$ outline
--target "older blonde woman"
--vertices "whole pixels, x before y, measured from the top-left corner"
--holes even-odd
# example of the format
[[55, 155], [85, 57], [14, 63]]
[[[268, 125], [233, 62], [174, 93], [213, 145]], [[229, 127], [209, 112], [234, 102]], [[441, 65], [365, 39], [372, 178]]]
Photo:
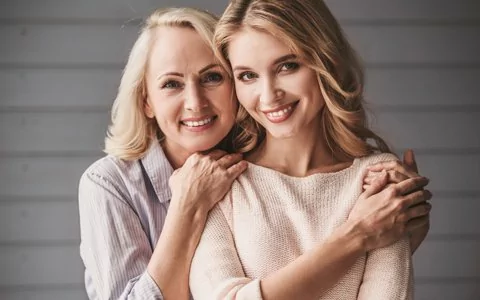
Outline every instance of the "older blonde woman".
[[[192, 9], [166, 9], [156, 11], [150, 16], [135, 43], [124, 71], [112, 113], [112, 121], [106, 141], [106, 156], [91, 165], [82, 176], [79, 188], [81, 238], [80, 253], [85, 266], [85, 277], [87, 293], [90, 299], [189, 299], [188, 279], [190, 264], [210, 210], [226, 194], [235, 178], [247, 168], [240, 155], [230, 154], [218, 149], [231, 150], [233, 138], [238, 130], [230, 131], [234, 125], [237, 105], [230, 77], [213, 54], [211, 41], [217, 18], [207, 13]], [[398, 235], [383, 223], [377, 221], [373, 216], [364, 218], [371, 223], [363, 229], [383, 234], [380, 239], [387, 243], [398, 239]], [[375, 215], [394, 216], [364, 202], [357, 207]], [[369, 198], [379, 205], [391, 202], [393, 198], [383, 195]], [[407, 210], [409, 217], [425, 215], [417, 209]], [[326, 261], [334, 261], [335, 252], [325, 256]], [[393, 169], [403, 173], [402, 166]]]

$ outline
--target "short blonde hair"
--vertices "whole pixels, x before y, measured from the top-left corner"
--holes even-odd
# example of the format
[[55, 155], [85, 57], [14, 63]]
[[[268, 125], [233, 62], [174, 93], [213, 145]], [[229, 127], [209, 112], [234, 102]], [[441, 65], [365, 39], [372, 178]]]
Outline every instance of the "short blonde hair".
[[[367, 125], [367, 117], [363, 104], [364, 100], [363, 91], [364, 82], [363, 69], [352, 48], [345, 37], [338, 23], [324, 2], [319, 0], [232, 0], [218, 23], [214, 37], [214, 50], [217, 56], [222, 56], [224, 61], [228, 61], [228, 47], [231, 37], [244, 28], [250, 28], [271, 34], [286, 44], [294, 53], [307, 62], [308, 66], [317, 72], [320, 89], [325, 101], [325, 107], [322, 111], [322, 124], [327, 144], [335, 157], [344, 157], [351, 158], [365, 156], [376, 151], [390, 152], [389, 148], [383, 139], [370, 130]], [[238, 151], [245, 152], [254, 151], [265, 138], [265, 129], [252, 118], [240, 104], [237, 116], [237, 125], [241, 128], [236, 137], [236, 146]], [[375, 146], [368, 143], [369, 139], [375, 141]]]
[[145, 75], [148, 67], [148, 62], [155, 35], [155, 29], [161, 26], [178, 27], [186, 27], [194, 29], [202, 38], [208, 46], [212, 47], [212, 38], [218, 18], [214, 15], [204, 11], [192, 8], [170, 8], [155, 10], [147, 19], [131, 51], [123, 73], [116, 98], [112, 108], [111, 121], [105, 141], [105, 152], [119, 158], [127, 160], [134, 160], [143, 157], [153, 140], [164, 138], [155, 120], [147, 117], [144, 110], [147, 95]]

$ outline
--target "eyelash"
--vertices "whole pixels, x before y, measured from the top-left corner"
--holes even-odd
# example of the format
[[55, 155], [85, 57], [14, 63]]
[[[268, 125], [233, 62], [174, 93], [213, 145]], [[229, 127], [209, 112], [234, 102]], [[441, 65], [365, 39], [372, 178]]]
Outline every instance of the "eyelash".
[[[204, 75], [201, 80], [201, 84], [215, 84], [223, 82], [224, 77], [221, 73], [215, 72], [211, 72]], [[163, 89], [175, 89], [183, 87], [184, 84], [180, 83], [179, 81], [173, 80], [168, 80], [168, 81], [164, 83], [161, 87]]]
[[[210, 72], [212, 73], [207, 73], [202, 79], [202, 83], [208, 83], [206, 84], [213, 83], [218, 83], [222, 82], [224, 78], [222, 74], [218, 72]], [[215, 79], [212, 79], [212, 77], [215, 77]]]
[[[293, 71], [299, 68], [300, 65], [296, 62], [284, 62], [286, 63], [282, 63], [278, 68], [278, 72], [286, 72]], [[237, 77], [237, 79], [241, 81], [246, 82], [250, 81], [257, 77], [258, 77], [254, 72], [248, 71], [247, 71], [240, 73]], [[247, 75], [252, 75], [253, 78], [247, 79], [243, 78]]]
[[[177, 81], [173, 80], [170, 80], [166, 82], [160, 87], [163, 89], [173, 89], [178, 88], [182, 86], [182, 84]], [[173, 84], [175, 84], [175, 86], [170, 86]]]

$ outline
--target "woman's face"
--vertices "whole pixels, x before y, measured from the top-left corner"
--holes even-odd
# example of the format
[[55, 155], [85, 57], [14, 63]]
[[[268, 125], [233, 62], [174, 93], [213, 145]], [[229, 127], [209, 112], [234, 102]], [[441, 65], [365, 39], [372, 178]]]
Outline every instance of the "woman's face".
[[292, 54], [291, 50], [282, 42], [270, 34], [250, 29], [245, 29], [233, 35], [228, 48], [228, 53], [235, 79], [235, 86], [238, 99], [241, 105], [247, 110], [250, 115], [266, 129], [268, 134], [276, 138], [288, 138], [300, 134], [304, 134], [306, 130], [319, 130], [318, 122], [324, 103], [320, 90], [316, 72], [307, 66], [299, 58]]
[[156, 32], [156, 38], [152, 47], [147, 69], [146, 80], [148, 94], [145, 107], [145, 111], [148, 117], [155, 117], [158, 124], [165, 137], [164, 146], [172, 153], [191, 153], [210, 149], [220, 142], [227, 134], [234, 124], [237, 104], [233, 94], [233, 86], [226, 72], [216, 61], [212, 51], [202, 39], [197, 32], [190, 28], [168, 27], [159, 27]]

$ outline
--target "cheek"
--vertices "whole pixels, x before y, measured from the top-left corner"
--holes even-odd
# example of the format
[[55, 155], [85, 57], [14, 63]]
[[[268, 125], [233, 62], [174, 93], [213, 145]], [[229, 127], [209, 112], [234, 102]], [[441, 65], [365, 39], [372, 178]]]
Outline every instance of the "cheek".
[[236, 92], [238, 101], [242, 106], [248, 110], [250, 110], [255, 107], [255, 99], [254, 95], [255, 95], [253, 84], [247, 86], [242, 84], [243, 83], [240, 83], [236, 85]]

